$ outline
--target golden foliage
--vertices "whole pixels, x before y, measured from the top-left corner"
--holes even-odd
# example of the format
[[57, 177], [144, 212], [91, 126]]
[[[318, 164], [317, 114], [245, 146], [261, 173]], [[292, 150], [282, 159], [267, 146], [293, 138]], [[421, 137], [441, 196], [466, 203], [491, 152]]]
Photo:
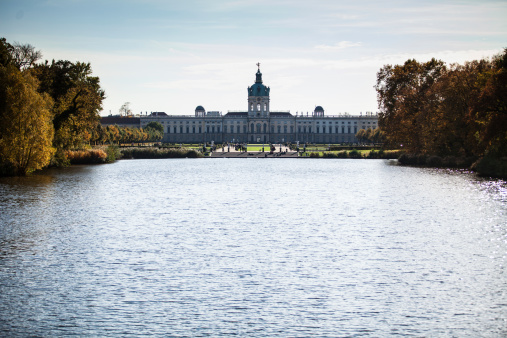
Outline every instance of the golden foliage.
[[12, 67], [1, 67], [0, 71], [2, 99], [4, 99], [0, 112], [0, 119], [2, 123], [0, 129], [0, 155], [3, 161], [11, 164], [15, 169], [17, 175], [25, 175], [35, 170], [40, 169], [48, 165], [54, 150], [52, 143], [54, 134], [51, 114], [52, 100], [47, 94], [41, 94], [37, 92], [38, 82], [27, 72], [22, 72]]

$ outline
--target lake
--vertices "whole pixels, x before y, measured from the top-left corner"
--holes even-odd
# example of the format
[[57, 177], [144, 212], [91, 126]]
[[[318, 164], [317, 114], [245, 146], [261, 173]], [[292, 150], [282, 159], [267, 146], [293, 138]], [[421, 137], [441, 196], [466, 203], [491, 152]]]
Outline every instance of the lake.
[[135, 336], [270, 336], [291, 337], [392, 336], [477, 336], [498, 337], [507, 335], [507, 182], [479, 178], [469, 172], [397, 166], [395, 161], [380, 160], [244, 159], [168, 159], [164, 160], [126, 160], [107, 165], [77, 166], [20, 178], [0, 178], [0, 333], [4, 336]]

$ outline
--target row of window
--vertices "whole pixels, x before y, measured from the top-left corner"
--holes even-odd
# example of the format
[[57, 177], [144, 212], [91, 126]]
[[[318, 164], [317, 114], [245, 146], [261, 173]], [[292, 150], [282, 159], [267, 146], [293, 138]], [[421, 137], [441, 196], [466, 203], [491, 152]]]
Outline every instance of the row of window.
[[[178, 127], [167, 127], [167, 133], [202, 133], [202, 126], [185, 126], [187, 127], [181, 126]], [[338, 134], [340, 132], [343, 134], [348, 133], [348, 134], [352, 133], [357, 134], [357, 126], [352, 127], [338, 126], [334, 126], [334, 133]], [[230, 128], [228, 131], [228, 126], [223, 126], [223, 132], [226, 133], [242, 133], [247, 133], [247, 126], [243, 125], [241, 129], [240, 126], [229, 126]], [[264, 123], [262, 129], [260, 124], [257, 124], [254, 130], [254, 125], [251, 124], [250, 133], [267, 133], [267, 127]], [[317, 126], [315, 132], [319, 134], [333, 133], [333, 129], [332, 125], [328, 127], [324, 126]], [[301, 134], [312, 133], [312, 126], [298, 126], [298, 133]], [[221, 133], [221, 130], [220, 126], [206, 126], [206, 133]], [[283, 126], [283, 133], [288, 133], [289, 131], [288, 126]], [[282, 126], [277, 126], [276, 131], [278, 133], [282, 133]], [[275, 126], [271, 126], [271, 133], [275, 133]], [[290, 133], [294, 133], [294, 126], [290, 126]]]

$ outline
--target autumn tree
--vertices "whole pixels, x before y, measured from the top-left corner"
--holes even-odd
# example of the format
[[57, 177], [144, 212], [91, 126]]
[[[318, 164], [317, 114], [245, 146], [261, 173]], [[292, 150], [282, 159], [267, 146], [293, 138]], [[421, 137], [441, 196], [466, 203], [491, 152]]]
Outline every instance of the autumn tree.
[[53, 137], [53, 129], [51, 111], [52, 101], [48, 94], [41, 94], [37, 91], [38, 81], [27, 72], [21, 72], [14, 65], [6, 66], [0, 66], [0, 122], [0, 160], [3, 166], [11, 167], [17, 175], [25, 175], [35, 170], [40, 169], [48, 165], [54, 152], [52, 145]]
[[40, 81], [39, 91], [47, 93], [51, 96], [55, 103], [52, 112], [55, 132], [54, 145], [59, 150], [80, 147], [96, 127], [100, 118], [99, 113], [102, 108], [102, 102], [105, 97], [105, 93], [100, 86], [99, 78], [92, 75], [91, 65], [88, 63], [64, 61], [54, 61], [34, 66], [33, 72]]
[[453, 64], [447, 67], [440, 61], [432, 60], [423, 64], [411, 59], [403, 65], [385, 66], [378, 72], [376, 86], [380, 111], [379, 116], [379, 123], [389, 144], [396, 147], [400, 146], [412, 153], [446, 156], [450, 155], [465, 158], [489, 156], [500, 158], [507, 155], [507, 48], [503, 53], [491, 59], [474, 60], [461, 64]]
[[376, 88], [379, 107], [379, 125], [386, 134], [386, 141], [393, 146], [401, 146], [414, 152], [424, 152], [424, 131], [419, 128], [425, 124], [429, 115], [427, 109], [432, 109], [426, 103], [439, 98], [429, 97], [429, 90], [445, 71], [445, 64], [441, 61], [433, 59], [425, 63], [420, 63], [415, 60], [407, 60], [404, 65], [385, 65], [377, 74]]
[[481, 92], [477, 104], [477, 113], [476, 117], [479, 128], [477, 135], [478, 138], [484, 148], [484, 154], [496, 157], [507, 157], [507, 47], [503, 53], [495, 57], [492, 62], [493, 66]]

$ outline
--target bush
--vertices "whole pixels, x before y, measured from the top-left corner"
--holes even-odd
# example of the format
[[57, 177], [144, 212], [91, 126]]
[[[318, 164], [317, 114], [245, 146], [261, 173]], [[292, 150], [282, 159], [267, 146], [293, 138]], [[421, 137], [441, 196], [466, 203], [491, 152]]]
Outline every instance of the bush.
[[427, 155], [423, 154], [419, 154], [415, 156], [416, 164], [421, 166], [425, 166], [427, 163]]
[[325, 158], [338, 158], [337, 153], [329, 152], [324, 152], [322, 157]]
[[105, 163], [107, 158], [106, 152], [100, 149], [94, 149], [90, 150], [80, 150], [74, 151], [70, 150], [64, 152], [71, 164], [92, 164]]
[[443, 164], [443, 160], [441, 157], [437, 156], [430, 156], [427, 160], [427, 165], [433, 167], [441, 167]]
[[4, 161], [0, 158], [0, 176], [15, 176], [16, 174], [16, 169], [14, 165], [10, 162]]
[[109, 145], [106, 149], [107, 156], [106, 161], [106, 162], [111, 163], [121, 158], [121, 153], [117, 145]]
[[53, 156], [50, 162], [49, 166], [54, 167], [67, 167], [71, 165], [70, 161], [67, 157], [65, 151], [61, 150], [57, 150]]
[[445, 158], [444, 156], [443, 162], [444, 166], [452, 168], [458, 167], [458, 163], [456, 157], [452, 156], [446, 156]]
[[348, 157], [351, 158], [362, 158], [362, 156], [360, 152], [355, 149], [352, 150], [348, 152]]
[[374, 150], [371, 150], [367, 156], [368, 159], [377, 159], [381, 158], [381, 151], [378, 152]]
[[410, 154], [402, 153], [398, 159], [398, 162], [403, 165], [413, 165], [417, 164], [417, 162], [414, 156]]
[[203, 157], [202, 153], [199, 152], [193, 149], [181, 148], [180, 149], [174, 148], [167, 148], [163, 149], [153, 148], [125, 148], [121, 150], [122, 158], [131, 159], [148, 159], [171, 158], [196, 158]]
[[487, 156], [475, 162], [472, 166], [472, 169], [476, 171], [479, 175], [484, 176], [498, 177], [499, 178], [507, 179], [507, 158], [498, 158]]

